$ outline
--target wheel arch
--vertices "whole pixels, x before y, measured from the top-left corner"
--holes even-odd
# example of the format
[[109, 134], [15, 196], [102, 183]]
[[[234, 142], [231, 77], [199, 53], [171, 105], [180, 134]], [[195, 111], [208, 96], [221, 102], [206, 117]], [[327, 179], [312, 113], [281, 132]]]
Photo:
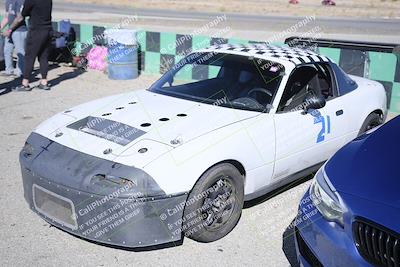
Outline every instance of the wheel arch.
[[378, 115], [380, 118], [380, 123], [378, 124], [383, 124], [385, 121], [386, 114], [382, 110], [378, 108], [378, 109], [373, 110], [373, 111], [368, 113], [363, 120], [359, 130], [358, 135], [364, 133], [363, 129], [366, 124], [369, 117], [374, 114], [374, 115]]
[[195, 183], [196, 184], [203, 175], [208, 171], [214, 167], [221, 164], [227, 163], [232, 165], [239, 171], [243, 178], [244, 186], [246, 182], [246, 170], [243, 164], [237, 160], [231, 159], [226, 159], [228, 160], [223, 160], [216, 163], [206, 169], [197, 179]]
[[382, 120], [383, 124], [385, 119], [386, 114], [385, 113], [382, 109], [378, 108], [374, 110], [373, 111], [368, 113], [365, 117], [363, 121], [363, 125], [364, 124], [366, 120], [371, 114], [375, 114], [379, 115]]
[[243, 176], [245, 182], [246, 174], [246, 170], [242, 163], [236, 160], [230, 159], [232, 160], [226, 160], [218, 163], [213, 166], [224, 163], [228, 163], [231, 164], [236, 168], [237, 168], [241, 175]]
[[369, 115], [374, 113], [380, 115], [383, 119], [384, 114], [383, 110], [379, 109], [377, 109], [373, 111], [369, 114], [368, 113], [368, 117]]

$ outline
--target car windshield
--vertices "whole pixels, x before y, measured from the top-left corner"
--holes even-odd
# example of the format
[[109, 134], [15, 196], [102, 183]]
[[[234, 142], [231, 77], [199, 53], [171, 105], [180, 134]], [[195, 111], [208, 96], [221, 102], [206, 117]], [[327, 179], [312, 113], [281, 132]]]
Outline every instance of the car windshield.
[[282, 77], [284, 74], [284, 67], [278, 63], [257, 58], [228, 54], [209, 52], [203, 52], [201, 53], [193, 53], [183, 59], [179, 62], [160, 78], [149, 90], [153, 92], [180, 98], [218, 106], [262, 112], [268, 112], [281, 82]]

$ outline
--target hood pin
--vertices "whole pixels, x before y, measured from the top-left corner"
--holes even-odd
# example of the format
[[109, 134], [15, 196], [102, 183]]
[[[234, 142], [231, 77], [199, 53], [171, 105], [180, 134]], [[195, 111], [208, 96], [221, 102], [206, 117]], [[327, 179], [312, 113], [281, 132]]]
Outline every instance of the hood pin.
[[104, 149], [103, 154], [108, 155], [106, 154], [111, 154], [112, 153], [112, 149], [110, 148], [109, 148], [105, 150]]
[[172, 140], [169, 142], [173, 145], [179, 145], [183, 143], [183, 140], [181, 136], [179, 136], [173, 140]]

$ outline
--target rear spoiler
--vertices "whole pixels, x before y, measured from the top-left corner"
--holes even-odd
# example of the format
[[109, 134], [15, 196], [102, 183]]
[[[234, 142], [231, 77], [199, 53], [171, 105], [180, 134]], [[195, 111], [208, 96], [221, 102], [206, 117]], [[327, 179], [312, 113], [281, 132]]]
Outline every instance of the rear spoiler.
[[285, 44], [286, 44], [292, 47], [295, 46], [302, 46], [306, 47], [310, 46], [310, 47], [314, 46], [321, 47], [334, 48], [354, 50], [387, 53], [400, 54], [400, 44], [377, 43], [375, 42], [359, 42], [344, 40], [322, 39], [318, 39], [298, 37], [290, 37], [285, 40]]

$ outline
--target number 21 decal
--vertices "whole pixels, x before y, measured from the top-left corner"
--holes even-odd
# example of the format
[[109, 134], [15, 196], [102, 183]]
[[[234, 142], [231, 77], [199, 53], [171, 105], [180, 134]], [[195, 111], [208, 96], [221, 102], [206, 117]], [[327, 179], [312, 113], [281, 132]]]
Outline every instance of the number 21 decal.
[[322, 126], [322, 128], [317, 137], [316, 143], [319, 143], [324, 141], [325, 139], [325, 135], [330, 134], [331, 132], [331, 125], [330, 116], [326, 116], [326, 119], [325, 116], [314, 117], [314, 124], [321, 124]]

